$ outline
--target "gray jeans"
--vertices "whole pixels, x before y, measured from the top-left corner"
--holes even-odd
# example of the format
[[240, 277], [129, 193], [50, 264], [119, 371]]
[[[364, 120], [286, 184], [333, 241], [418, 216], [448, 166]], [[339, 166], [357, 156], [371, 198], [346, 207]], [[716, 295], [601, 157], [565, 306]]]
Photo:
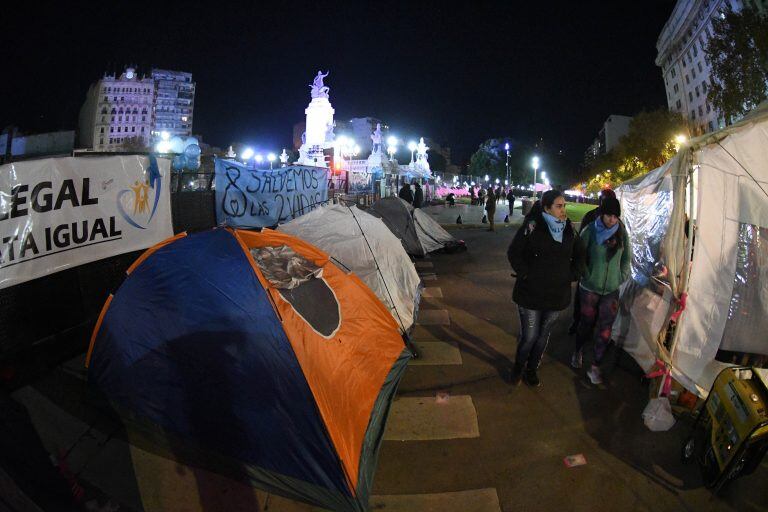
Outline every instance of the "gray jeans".
[[537, 369], [547, 346], [553, 325], [560, 311], [534, 310], [518, 307], [520, 317], [521, 329], [521, 334], [516, 354], [516, 365], [533, 369]]

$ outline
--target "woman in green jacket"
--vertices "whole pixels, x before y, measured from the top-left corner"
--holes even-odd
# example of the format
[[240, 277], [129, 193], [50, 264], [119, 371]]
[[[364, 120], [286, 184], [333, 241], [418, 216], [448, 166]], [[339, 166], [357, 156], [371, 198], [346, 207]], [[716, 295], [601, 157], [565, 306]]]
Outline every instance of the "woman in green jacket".
[[593, 362], [587, 376], [594, 385], [602, 383], [600, 364], [611, 340], [612, 326], [618, 311], [619, 287], [630, 275], [630, 266], [631, 252], [627, 233], [619, 218], [621, 213], [619, 201], [615, 198], [606, 198], [601, 206], [601, 215], [586, 227], [581, 234], [586, 254], [586, 269], [579, 286], [581, 316], [577, 335], [575, 351], [571, 361], [572, 368], [582, 367], [582, 348], [594, 331], [595, 345]]

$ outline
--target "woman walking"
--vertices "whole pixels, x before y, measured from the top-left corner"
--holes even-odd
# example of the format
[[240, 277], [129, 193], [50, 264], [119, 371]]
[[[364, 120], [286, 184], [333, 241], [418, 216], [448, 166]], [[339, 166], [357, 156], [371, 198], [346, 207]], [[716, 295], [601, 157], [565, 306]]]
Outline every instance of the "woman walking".
[[494, 225], [494, 221], [496, 205], [496, 199], [492, 188], [489, 187], [485, 207], [490, 227], [489, 226], [489, 231], [495, 231]]
[[516, 276], [512, 300], [517, 303], [521, 326], [521, 334], [510, 378], [513, 385], [520, 384], [524, 374], [527, 385], [540, 386], [537, 370], [548, 343], [552, 327], [560, 312], [569, 306], [571, 298], [571, 283], [578, 280], [583, 266], [583, 249], [576, 233], [566, 215], [564, 195], [556, 189], [544, 193], [541, 202], [537, 202], [516, 234], [508, 250], [508, 258]]
[[619, 201], [614, 197], [606, 197], [601, 204], [599, 216], [581, 231], [586, 254], [586, 270], [579, 285], [580, 305], [580, 318], [577, 332], [576, 347], [570, 364], [573, 368], [582, 368], [582, 348], [595, 330], [594, 360], [587, 375], [593, 384], [603, 383], [600, 365], [611, 340], [611, 330], [618, 311], [619, 288], [623, 282], [630, 277], [630, 252], [627, 232], [619, 219], [621, 213]]

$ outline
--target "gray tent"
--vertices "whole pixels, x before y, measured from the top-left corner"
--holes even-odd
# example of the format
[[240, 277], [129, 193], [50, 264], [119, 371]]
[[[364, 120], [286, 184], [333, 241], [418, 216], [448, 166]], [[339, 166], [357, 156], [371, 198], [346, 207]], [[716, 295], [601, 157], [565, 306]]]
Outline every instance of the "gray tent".
[[384, 223], [401, 241], [407, 253], [413, 256], [422, 257], [428, 253], [443, 250], [450, 252], [464, 250], [466, 247], [463, 241], [457, 240], [426, 214], [419, 209], [415, 209], [405, 201], [397, 197], [387, 197], [376, 202], [367, 212], [382, 219]]
[[426, 252], [418, 237], [416, 226], [413, 220], [413, 207], [405, 201], [397, 197], [391, 197], [383, 198], [372, 205], [367, 212], [381, 219], [394, 235], [399, 238], [407, 253], [411, 255], [420, 257], [424, 256]]

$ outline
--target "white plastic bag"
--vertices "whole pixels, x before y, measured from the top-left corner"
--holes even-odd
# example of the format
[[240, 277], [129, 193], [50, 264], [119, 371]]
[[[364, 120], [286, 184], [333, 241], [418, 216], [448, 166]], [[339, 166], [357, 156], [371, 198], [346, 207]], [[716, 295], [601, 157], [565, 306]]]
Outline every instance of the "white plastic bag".
[[671, 406], [667, 397], [658, 397], [650, 400], [642, 414], [645, 425], [652, 431], [668, 431], [675, 423], [675, 419], [672, 414]]

